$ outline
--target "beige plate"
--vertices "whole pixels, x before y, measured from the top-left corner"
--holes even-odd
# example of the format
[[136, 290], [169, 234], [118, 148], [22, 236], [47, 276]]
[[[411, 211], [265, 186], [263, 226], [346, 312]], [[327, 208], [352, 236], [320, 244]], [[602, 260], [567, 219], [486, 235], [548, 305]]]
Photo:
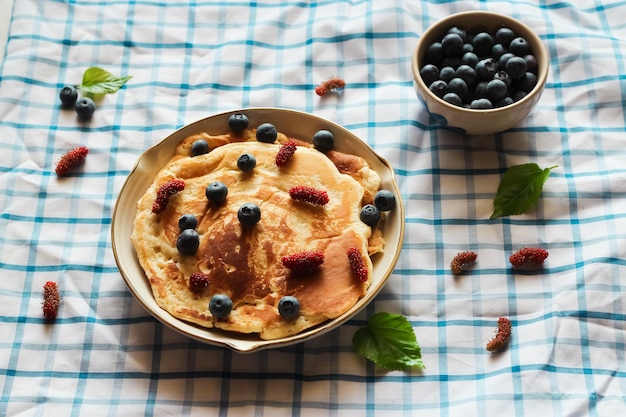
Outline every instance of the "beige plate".
[[[395, 181], [393, 170], [389, 164], [360, 139], [339, 125], [319, 117], [298, 111], [272, 108], [249, 108], [218, 114], [184, 126], [142, 154], [123, 186], [118, 197], [112, 219], [112, 247], [118, 267], [128, 287], [134, 296], [150, 314], [169, 327], [199, 341], [230, 348], [240, 352], [248, 352], [298, 343], [322, 334], [339, 326], [365, 307], [380, 291], [389, 277], [400, 254], [404, 233], [404, 209], [400, 192]], [[130, 241], [130, 237], [136, 212], [136, 203], [149, 187], [158, 170], [166, 164], [172, 156], [178, 143], [190, 135], [202, 132], [213, 134], [228, 133], [228, 117], [237, 111], [248, 115], [251, 128], [266, 122], [274, 124], [280, 132], [297, 139], [310, 141], [315, 132], [324, 128], [334, 133], [336, 150], [363, 157], [381, 177], [381, 188], [390, 190], [396, 195], [397, 205], [388, 215], [384, 225], [385, 252], [374, 257], [374, 267], [372, 283], [367, 294], [348, 311], [339, 317], [295, 335], [280, 339], [265, 341], [253, 335], [244, 335], [200, 327], [175, 318], [157, 305], [150, 286]]]

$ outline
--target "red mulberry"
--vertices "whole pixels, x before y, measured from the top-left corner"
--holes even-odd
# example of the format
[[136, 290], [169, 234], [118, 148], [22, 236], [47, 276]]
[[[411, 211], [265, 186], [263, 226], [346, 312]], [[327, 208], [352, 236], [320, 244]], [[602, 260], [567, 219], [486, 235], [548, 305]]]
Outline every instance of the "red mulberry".
[[282, 257], [281, 261], [283, 265], [295, 273], [301, 273], [310, 272], [316, 269], [324, 262], [325, 258], [324, 253], [320, 251], [307, 252], [305, 251]]
[[297, 147], [296, 148], [296, 144], [292, 139], [282, 145], [277, 153], [275, 161], [277, 166], [281, 167], [287, 164], [292, 157], [296, 151]]
[[86, 158], [88, 153], [88, 148], [84, 146], [80, 146], [75, 148], [63, 155], [57, 164], [55, 170], [57, 176], [61, 177], [66, 175], [73, 170], [82, 164]]
[[351, 247], [347, 252], [347, 254], [353, 276], [361, 282], [367, 282], [369, 275], [368, 270], [366, 264], [363, 259], [363, 256], [360, 250], [356, 247]]
[[319, 84], [315, 89], [316, 94], [321, 97], [326, 95], [331, 92], [335, 92], [341, 90], [345, 88], [345, 81], [342, 79], [337, 77], [333, 77]]
[[511, 264], [515, 267], [521, 267], [527, 265], [541, 265], [545, 260], [548, 256], [548, 252], [541, 248], [526, 247], [528, 248], [523, 248], [518, 251], [510, 256], [509, 260]]
[[487, 343], [486, 348], [489, 352], [496, 352], [501, 350], [505, 348], [508, 344], [510, 340], [512, 327], [511, 322], [508, 318], [502, 317], [498, 319], [497, 331], [495, 336]]
[[189, 287], [192, 292], [198, 293], [203, 291], [207, 286], [208, 288], [209, 282], [208, 277], [204, 274], [200, 272], [194, 272], [190, 275], [189, 282]]
[[152, 211], [154, 214], [158, 214], [165, 210], [170, 198], [174, 195], [180, 191], [184, 190], [185, 186], [184, 180], [175, 179], [161, 185], [158, 190], [155, 201], [152, 207]]
[[295, 186], [290, 189], [289, 192], [290, 197], [294, 200], [312, 203], [313, 204], [323, 206], [328, 203], [329, 199], [327, 192], [322, 190], [318, 190], [312, 187], [306, 186]]
[[457, 254], [453, 259], [450, 264], [451, 269], [453, 274], [460, 274], [465, 266], [472, 263], [476, 261], [477, 257], [477, 253], [466, 251]]
[[44, 284], [43, 289], [43, 302], [42, 307], [44, 318], [52, 322], [57, 316], [58, 310], [60, 303], [60, 296], [57, 283], [49, 281]]

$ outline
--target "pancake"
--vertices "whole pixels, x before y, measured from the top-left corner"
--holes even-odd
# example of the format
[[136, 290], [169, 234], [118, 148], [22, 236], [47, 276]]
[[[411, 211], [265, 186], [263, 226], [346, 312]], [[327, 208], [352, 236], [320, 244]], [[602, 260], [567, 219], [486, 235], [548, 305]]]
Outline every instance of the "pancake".
[[[171, 160], [156, 176], [152, 184], [139, 201], [131, 239], [141, 265], [149, 281], [157, 304], [175, 317], [204, 327], [249, 334], [253, 333], [266, 340], [287, 337], [339, 316], [351, 308], [366, 292], [371, 281], [372, 267], [371, 255], [382, 251], [384, 245], [380, 229], [366, 225], [359, 217], [362, 206], [371, 203], [380, 186], [379, 175], [360, 157], [335, 151], [322, 153], [306, 142], [298, 141], [296, 151], [286, 165], [279, 167], [275, 163], [280, 146], [291, 139], [280, 133], [275, 144], [256, 141], [254, 129], [248, 129], [241, 134], [212, 135], [205, 133], [188, 137], [179, 144]], [[182, 255], [175, 244], [180, 233], [179, 218], [184, 214], [194, 214], [198, 221], [196, 231], [200, 237], [197, 251], [192, 255]], [[280, 262], [284, 256], [313, 251], [324, 252], [324, 262], [312, 271], [301, 273], [291, 271]], [[292, 199], [288, 191], [295, 186], [307, 186], [328, 192], [328, 203], [322, 206]], [[156, 215], [152, 210], [159, 187], [173, 180], [184, 180], [184, 189], [171, 196], [164, 210]], [[232, 310], [226, 317], [218, 318], [209, 311], [209, 303], [214, 294], [226, 294], [233, 302]], [[255, 203], [261, 210], [261, 220], [253, 226], [242, 226], [236, 214], [244, 203]], [[364, 282], [354, 277], [347, 253], [354, 246], [360, 250], [368, 274]], [[229, 188], [225, 202], [217, 205], [206, 198], [205, 189], [212, 181], [221, 181]], [[286, 319], [278, 311], [279, 300], [285, 296], [294, 296], [301, 306], [297, 317]], [[242, 172], [237, 166], [237, 158], [246, 152], [256, 158], [256, 166], [251, 172]], [[202, 272], [208, 279], [208, 285], [201, 291], [191, 291], [189, 281], [193, 272]], [[211, 151], [201, 155], [190, 157], [192, 143], [199, 139], [207, 140]]]

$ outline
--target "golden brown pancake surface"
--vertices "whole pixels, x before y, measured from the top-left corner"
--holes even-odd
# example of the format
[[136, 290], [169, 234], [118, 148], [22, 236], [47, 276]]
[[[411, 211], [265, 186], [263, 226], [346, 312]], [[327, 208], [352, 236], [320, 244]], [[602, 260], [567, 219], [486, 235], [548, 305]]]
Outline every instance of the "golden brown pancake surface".
[[[140, 263], [150, 282], [157, 304], [177, 318], [203, 326], [244, 333], [256, 333], [263, 339], [276, 339], [295, 334], [340, 315], [349, 309], [365, 294], [371, 278], [372, 264], [369, 255], [383, 250], [379, 230], [374, 231], [359, 219], [361, 207], [370, 202], [380, 185], [380, 178], [362, 158], [333, 151], [323, 154], [302, 141], [286, 166], [278, 167], [275, 160], [279, 147], [289, 139], [280, 133], [276, 144], [257, 142], [253, 130], [248, 130], [241, 136], [200, 134], [189, 137], [180, 143], [174, 157], [156, 176], [151, 186], [137, 204], [137, 213], [131, 238]], [[198, 218], [199, 248], [194, 255], [181, 255], [175, 246], [179, 231], [178, 219], [189, 212]], [[322, 251], [325, 256], [324, 263], [315, 271], [302, 274], [293, 273], [282, 264], [281, 257], [305, 251]], [[326, 191], [330, 200], [323, 206], [292, 200], [289, 194], [290, 187], [303, 185]], [[165, 210], [157, 215], [151, 211], [159, 186], [175, 179], [184, 180], [185, 188], [170, 198]], [[368, 281], [361, 282], [353, 276], [347, 254], [349, 247], [358, 247], [369, 271]], [[209, 301], [214, 294], [225, 294], [233, 301], [233, 309], [226, 318], [216, 318], [209, 311]], [[296, 296], [301, 306], [299, 317], [287, 321], [278, 312], [278, 302], [285, 295]], [[242, 226], [236, 214], [244, 203], [255, 203], [261, 210], [261, 220], [253, 226]], [[225, 203], [215, 204], [207, 201], [205, 187], [213, 181], [221, 181], [229, 188]], [[209, 284], [201, 293], [189, 289], [189, 276], [198, 271], [207, 275]], [[253, 154], [258, 164], [251, 172], [243, 172], [237, 168], [237, 158], [244, 153]], [[207, 140], [211, 149], [209, 153], [193, 157], [189, 156], [192, 142], [200, 138]]]

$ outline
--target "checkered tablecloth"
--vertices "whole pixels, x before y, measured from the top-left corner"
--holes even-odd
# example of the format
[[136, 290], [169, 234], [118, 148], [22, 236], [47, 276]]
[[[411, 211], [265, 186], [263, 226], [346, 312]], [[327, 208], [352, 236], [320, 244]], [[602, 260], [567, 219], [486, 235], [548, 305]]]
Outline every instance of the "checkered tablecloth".
[[[626, 259], [626, 68], [626, 1], [454, 1], [368, 0], [287, 1], [15, 0], [0, 81], [0, 415], [13, 416], [470, 416], [617, 416], [626, 413], [625, 321]], [[338, 329], [301, 344], [244, 355], [197, 342], [161, 325], [132, 297], [115, 264], [110, 239], [111, 216], [118, 193], [140, 154], [182, 125], [224, 110], [267, 105], [305, 111], [336, 121], [366, 141], [394, 166], [406, 209], [406, 234], [401, 257], [385, 288], [368, 307]], [[426, 27], [451, 13], [479, 9], [505, 13], [532, 25], [551, 53], [551, 66], [545, 93], [528, 119], [514, 129], [492, 136], [468, 138], [435, 126], [413, 90], [410, 60], [415, 43]], [[390, 371], [377, 367], [352, 351], [352, 334], [377, 311], [404, 314], [410, 321], [420, 343], [426, 370]], [[489, 220], [498, 183], [508, 166], [530, 162], [546, 167], [556, 165], [535, 208], [524, 215]], [[75, 113], [60, 108], [57, 94], [63, 85], [78, 83], [90, 65], [133, 77], [122, 90], [104, 97], [90, 122], [78, 123]], [[523, 273], [510, 268], [508, 256], [522, 246], [542, 246], [551, 253], [543, 269]], [[53, 167], [63, 153], [79, 144], [90, 148], [86, 163], [79, 173], [59, 181]], [[56, 323], [46, 324], [41, 313], [41, 288], [48, 279], [59, 283], [63, 298]], [[513, 320], [511, 345], [497, 356], [484, 350], [500, 316]], [[480, 254], [475, 266], [459, 277], [449, 273], [450, 258], [464, 249]], [[346, 79], [345, 93], [320, 100], [313, 91], [317, 83], [333, 75]]]

